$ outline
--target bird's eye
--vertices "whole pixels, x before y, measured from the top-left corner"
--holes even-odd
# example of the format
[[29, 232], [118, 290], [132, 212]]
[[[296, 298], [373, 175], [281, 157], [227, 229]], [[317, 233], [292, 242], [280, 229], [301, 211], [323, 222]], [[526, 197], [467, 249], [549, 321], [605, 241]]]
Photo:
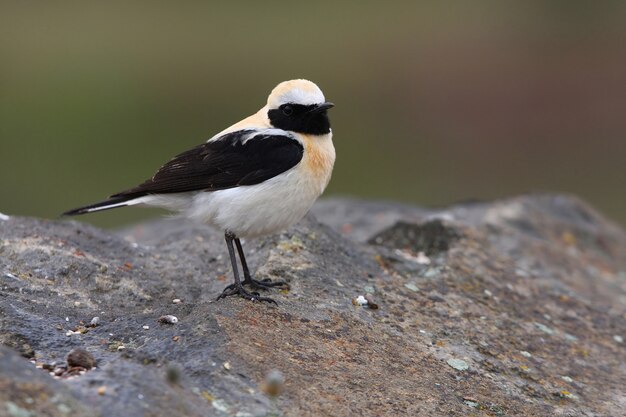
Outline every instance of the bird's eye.
[[280, 108], [282, 109], [282, 113], [286, 116], [290, 116], [293, 112], [293, 110], [292, 106], [288, 105], [284, 105]]

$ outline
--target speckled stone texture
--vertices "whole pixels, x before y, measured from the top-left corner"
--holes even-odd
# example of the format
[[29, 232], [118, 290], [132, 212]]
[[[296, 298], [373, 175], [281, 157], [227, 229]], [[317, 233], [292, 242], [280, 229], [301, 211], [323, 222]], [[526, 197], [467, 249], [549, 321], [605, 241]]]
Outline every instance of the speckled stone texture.
[[[0, 221], [0, 345], [0, 416], [554, 416], [625, 416], [626, 410], [626, 232], [572, 196], [530, 195], [500, 201], [467, 203], [440, 209], [423, 209], [400, 204], [342, 199], [321, 200], [310, 217], [281, 235], [243, 243], [257, 279], [286, 279], [291, 290], [269, 292], [280, 305], [257, 304], [238, 298], [214, 300], [232, 279], [221, 232], [177, 220], [158, 220], [112, 234], [77, 222], [11, 217]], [[83, 348], [97, 360], [95, 369], [67, 368], [66, 356], [74, 348]], [[267, 374], [284, 376], [284, 385], [268, 389]], [[352, 303], [359, 296], [366, 296], [378, 309]], [[164, 314], [178, 317], [176, 324], [158, 322]]]

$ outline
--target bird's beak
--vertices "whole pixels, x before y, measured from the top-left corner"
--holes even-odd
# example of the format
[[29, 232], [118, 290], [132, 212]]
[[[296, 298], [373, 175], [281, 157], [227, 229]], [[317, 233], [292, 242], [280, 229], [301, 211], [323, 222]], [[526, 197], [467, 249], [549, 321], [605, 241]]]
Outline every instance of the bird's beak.
[[330, 102], [325, 102], [314, 107], [309, 111], [312, 113], [317, 113], [325, 111], [335, 106], [334, 105], [334, 104]]

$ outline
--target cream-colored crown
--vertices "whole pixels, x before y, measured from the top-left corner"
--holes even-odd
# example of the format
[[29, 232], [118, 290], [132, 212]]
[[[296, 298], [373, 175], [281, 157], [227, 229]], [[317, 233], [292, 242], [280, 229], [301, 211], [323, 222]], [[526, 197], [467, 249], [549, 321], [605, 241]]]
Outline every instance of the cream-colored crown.
[[280, 105], [288, 103], [305, 105], [320, 104], [325, 102], [325, 96], [316, 84], [310, 81], [302, 79], [296, 79], [282, 82], [275, 87], [270, 94], [267, 102], [268, 108], [278, 108]]

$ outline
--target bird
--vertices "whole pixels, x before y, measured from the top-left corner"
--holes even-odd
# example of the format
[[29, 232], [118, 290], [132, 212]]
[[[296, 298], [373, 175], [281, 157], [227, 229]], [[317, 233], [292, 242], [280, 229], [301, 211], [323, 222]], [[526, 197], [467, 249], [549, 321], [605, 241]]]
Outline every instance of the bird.
[[[104, 201], [67, 211], [62, 216], [79, 215], [128, 206], [140, 205], [161, 207], [176, 212], [182, 217], [215, 227], [223, 232], [231, 264], [234, 281], [222, 291], [217, 300], [236, 295], [248, 300], [278, 304], [272, 298], [259, 295], [258, 290], [268, 290], [273, 287], [289, 287], [285, 281], [257, 280], [251, 276], [240, 240], [274, 234], [288, 228], [303, 218], [317, 199], [324, 191], [330, 181], [336, 157], [328, 111], [334, 104], [327, 101], [321, 89], [310, 80], [296, 79], [279, 83], [270, 93], [266, 103], [260, 110], [216, 134], [205, 142], [179, 154], [160, 167], [152, 177], [137, 186], [114, 194]], [[238, 270], [235, 248], [239, 257], [243, 274], [243, 281]]]

